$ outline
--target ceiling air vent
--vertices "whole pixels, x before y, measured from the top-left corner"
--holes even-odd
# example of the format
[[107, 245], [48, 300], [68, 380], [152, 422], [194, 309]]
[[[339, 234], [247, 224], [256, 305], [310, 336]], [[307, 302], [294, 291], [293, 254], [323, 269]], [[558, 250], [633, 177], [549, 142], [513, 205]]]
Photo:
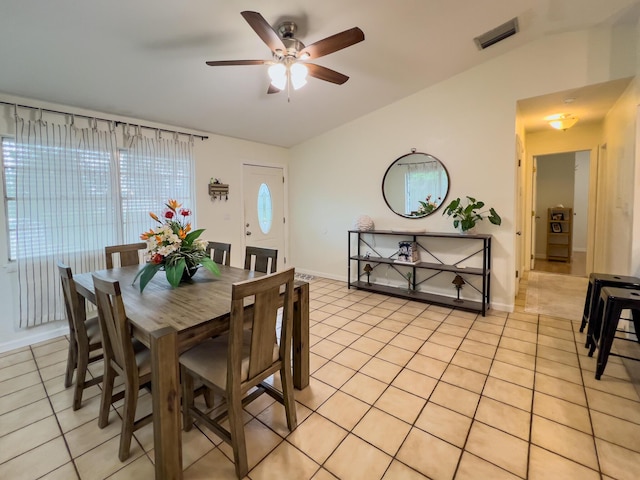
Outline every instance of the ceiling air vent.
[[513, 35], [519, 31], [518, 19], [516, 17], [501, 25], [479, 36], [474, 38], [474, 40], [479, 50], [485, 49]]

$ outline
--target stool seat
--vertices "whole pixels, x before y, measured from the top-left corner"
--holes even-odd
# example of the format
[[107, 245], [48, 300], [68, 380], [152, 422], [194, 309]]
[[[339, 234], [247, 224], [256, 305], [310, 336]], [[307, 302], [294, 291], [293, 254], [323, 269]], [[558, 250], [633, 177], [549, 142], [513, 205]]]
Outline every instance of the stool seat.
[[[632, 290], [627, 288], [603, 287], [600, 293], [600, 299], [597, 312], [601, 317], [601, 330], [599, 335], [599, 339], [594, 338], [594, 341], [598, 342], [598, 351], [597, 364], [595, 378], [599, 380], [605, 369], [609, 355], [620, 356], [610, 352], [622, 311], [628, 309], [635, 311], [640, 310], [640, 290]], [[591, 357], [596, 346], [592, 343], [589, 353]], [[634, 322], [637, 328], [637, 316], [634, 316]], [[635, 358], [625, 357], [634, 360], [640, 360]], [[636, 336], [640, 333], [637, 329]]]
[[[585, 348], [595, 347], [600, 333], [601, 321], [601, 317], [596, 314], [600, 297], [600, 292], [603, 287], [610, 287], [634, 289], [640, 290], [640, 278], [632, 276], [628, 276], [600, 273], [591, 273], [589, 276], [589, 282], [585, 300], [583, 316], [579, 332], [583, 332], [585, 328], [588, 324]], [[634, 318], [638, 317], [640, 322], [640, 315], [634, 314]], [[591, 342], [595, 336], [596, 343]], [[636, 327], [640, 326], [636, 323]]]

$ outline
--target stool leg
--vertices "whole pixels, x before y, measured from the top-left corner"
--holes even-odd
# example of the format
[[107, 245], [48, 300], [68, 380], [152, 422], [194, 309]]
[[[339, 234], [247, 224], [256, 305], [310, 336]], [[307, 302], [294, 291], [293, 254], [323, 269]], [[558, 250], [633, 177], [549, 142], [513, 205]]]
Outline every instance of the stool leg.
[[605, 369], [611, 349], [622, 310], [615, 302], [607, 301], [606, 300], [605, 305], [599, 342], [599, 347], [595, 377], [599, 381]]
[[598, 296], [593, 298], [592, 303], [596, 303], [595, 308], [591, 309], [590, 319], [588, 324], [587, 337], [585, 347], [589, 349], [588, 356], [592, 357], [595, 350], [598, 344], [598, 340], [600, 336], [601, 328], [605, 306], [605, 302], [600, 298], [600, 294], [598, 292]]
[[593, 288], [592, 287], [592, 282], [589, 282], [588, 287], [586, 294], [585, 301], [583, 316], [580, 328], [580, 332], [582, 333], [589, 319], [590, 312], [592, 303], [593, 302], [592, 293]]

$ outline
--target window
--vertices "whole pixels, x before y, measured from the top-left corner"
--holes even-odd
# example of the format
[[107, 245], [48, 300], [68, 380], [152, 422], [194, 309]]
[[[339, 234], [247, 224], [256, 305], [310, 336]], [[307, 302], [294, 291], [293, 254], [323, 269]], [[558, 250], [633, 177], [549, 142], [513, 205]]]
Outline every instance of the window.
[[16, 261], [19, 292], [20, 327], [32, 326], [65, 318], [56, 263], [61, 261], [69, 265], [74, 272], [96, 271], [105, 268], [104, 246], [139, 241], [139, 235], [153, 225], [148, 212], [160, 210], [169, 198], [173, 198], [193, 209], [193, 161], [191, 139], [182, 142], [176, 133], [171, 139], [163, 139], [157, 131], [155, 138], [125, 132], [124, 139], [127, 149], [118, 149], [118, 137], [112, 125], [105, 129], [98, 128], [95, 123], [86, 128], [40, 120], [16, 119], [16, 138], [2, 138], [1, 152], [2, 156], [9, 258]]
[[268, 234], [271, 229], [272, 223], [272, 217], [273, 211], [271, 194], [268, 186], [264, 183], [262, 183], [259, 188], [257, 200], [257, 210], [259, 225], [263, 234]]
[[[29, 245], [25, 256], [45, 256], [58, 254], [64, 241], [64, 251], [83, 251], [84, 245], [96, 243], [102, 245], [138, 242], [140, 233], [150, 228], [149, 211], [159, 211], [167, 200], [174, 197], [194, 211], [191, 185], [192, 159], [188, 157], [174, 159], [123, 149], [119, 150], [116, 158], [109, 152], [93, 151], [77, 148], [63, 154], [62, 149], [31, 145], [17, 145], [15, 139], [4, 137], [2, 141], [2, 156], [4, 171], [9, 260], [17, 260], [18, 236], [22, 245]], [[17, 195], [17, 167], [19, 163], [36, 174], [28, 176], [28, 184], [20, 188], [29, 192], [29, 205], [23, 205], [21, 213], [29, 218], [20, 222], [19, 235], [17, 225], [18, 208]], [[88, 223], [78, 211], [85, 208], [91, 204], [91, 219]], [[85, 235], [98, 236], [97, 242], [87, 242]], [[113, 182], [113, 177], [117, 172], [119, 179]], [[63, 236], [63, 229], [69, 230], [69, 234]], [[57, 157], [66, 161], [51, 161]], [[56, 208], [43, 208], [48, 205]]]

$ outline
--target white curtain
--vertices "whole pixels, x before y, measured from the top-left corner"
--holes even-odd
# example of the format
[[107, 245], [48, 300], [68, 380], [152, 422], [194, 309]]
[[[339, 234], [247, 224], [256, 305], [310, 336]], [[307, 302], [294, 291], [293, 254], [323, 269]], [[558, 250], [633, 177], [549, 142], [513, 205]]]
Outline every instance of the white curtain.
[[432, 202], [437, 202], [438, 197], [442, 198], [444, 189], [443, 184], [445, 177], [440, 164], [434, 161], [424, 161], [426, 162], [411, 163], [407, 164], [407, 171], [405, 177], [405, 184], [406, 192], [405, 197], [406, 201], [405, 205], [407, 214], [417, 210], [420, 206], [419, 201], [424, 201], [429, 194]]
[[104, 246], [137, 242], [141, 233], [153, 226], [149, 211], [161, 214], [168, 199], [175, 199], [191, 210], [195, 210], [194, 180], [193, 137], [174, 133], [162, 134], [156, 130], [151, 137], [142, 135], [140, 127], [124, 127], [125, 148], [119, 148], [114, 123], [89, 119], [87, 128], [78, 128], [72, 124], [58, 124], [51, 121], [24, 119], [16, 111], [16, 139], [3, 139], [2, 145], [9, 223], [10, 249], [18, 267], [20, 327], [28, 327], [64, 318], [64, 308], [56, 263], [61, 261], [69, 265], [74, 273], [88, 272], [105, 269]]
[[193, 137], [157, 131], [153, 138], [142, 135], [139, 128], [125, 127], [125, 144], [129, 147], [120, 151], [120, 175], [123, 218], [123, 230], [122, 235], [125, 243], [137, 242], [141, 233], [155, 225], [149, 216], [149, 211], [160, 215], [168, 199], [174, 199], [194, 212], [192, 219], [195, 217], [194, 168], [193, 151]]
[[[12, 151], [4, 145], [5, 174], [12, 173], [6, 180], [7, 190], [14, 202], [7, 202], [16, 224], [10, 226], [18, 273], [20, 327], [28, 327], [64, 318], [64, 306], [60, 289], [60, 281], [56, 263], [61, 261], [69, 265], [74, 272], [87, 272], [103, 268], [104, 246], [115, 241], [118, 216], [112, 207], [115, 190], [112, 159], [116, 148], [114, 125], [107, 125], [105, 130], [99, 130], [95, 120], [88, 128], [78, 128], [71, 124], [57, 124], [49, 121], [24, 119], [16, 113], [16, 136]], [[7, 162], [13, 169], [6, 170]]]

